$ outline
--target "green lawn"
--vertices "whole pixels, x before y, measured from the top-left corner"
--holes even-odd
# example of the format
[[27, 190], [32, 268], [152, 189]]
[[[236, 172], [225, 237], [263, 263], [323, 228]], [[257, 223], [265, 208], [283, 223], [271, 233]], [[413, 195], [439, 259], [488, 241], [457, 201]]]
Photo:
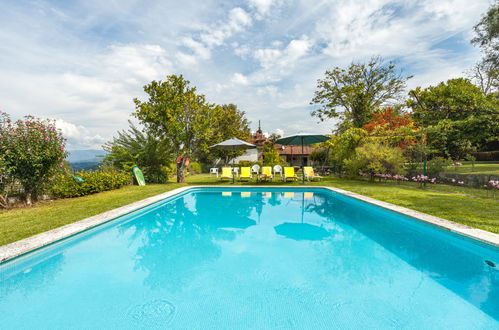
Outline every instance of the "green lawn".
[[479, 162], [475, 163], [474, 168], [470, 162], [460, 162], [464, 165], [458, 166], [449, 166], [443, 171], [447, 173], [466, 174], [482, 174], [495, 175], [499, 176], [499, 163], [485, 162]]
[[150, 197], [181, 186], [178, 184], [170, 184], [166, 185], [149, 185], [144, 187], [132, 186], [128, 186], [118, 190], [104, 192], [83, 197], [40, 202], [31, 208], [20, 208], [9, 210], [0, 210], [0, 246], [21, 239], [68, 224], [100, 213], [105, 212], [130, 203]]
[[[420, 211], [471, 226], [499, 233], [499, 201], [492, 198], [475, 198], [452, 194], [457, 193], [481, 197], [486, 197], [484, 192], [477, 189], [439, 185], [430, 185], [428, 190], [424, 190], [411, 183], [400, 185], [388, 183], [372, 183], [364, 181], [333, 178], [328, 178], [323, 181], [313, 184], [332, 186], [358, 193], [367, 196]], [[150, 185], [143, 187], [132, 186], [117, 190], [73, 199], [67, 199], [38, 203], [35, 207], [0, 211], [0, 245], [5, 244], [76, 221], [182, 186], [181, 184], [171, 183], [163, 185]], [[188, 177], [188, 184], [194, 185], [215, 184], [228, 184], [227, 180], [222, 183], [216, 179], [204, 174]], [[280, 181], [266, 183], [244, 182], [238, 184], [246, 185], [297, 185], [297, 182], [284, 183]]]

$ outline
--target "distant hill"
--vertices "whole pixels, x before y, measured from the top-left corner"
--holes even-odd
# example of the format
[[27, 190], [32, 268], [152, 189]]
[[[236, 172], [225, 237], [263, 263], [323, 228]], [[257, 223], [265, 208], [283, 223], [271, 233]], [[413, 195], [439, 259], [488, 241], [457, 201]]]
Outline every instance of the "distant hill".
[[69, 153], [69, 154], [66, 160], [70, 163], [95, 162], [101, 162], [102, 160], [102, 156], [106, 156], [106, 152], [102, 150], [72, 150], [67, 152]]
[[76, 171], [83, 170], [94, 170], [98, 168], [103, 158], [106, 154], [106, 152], [102, 150], [73, 150], [68, 152], [69, 154], [66, 160], [70, 163], [71, 167]]

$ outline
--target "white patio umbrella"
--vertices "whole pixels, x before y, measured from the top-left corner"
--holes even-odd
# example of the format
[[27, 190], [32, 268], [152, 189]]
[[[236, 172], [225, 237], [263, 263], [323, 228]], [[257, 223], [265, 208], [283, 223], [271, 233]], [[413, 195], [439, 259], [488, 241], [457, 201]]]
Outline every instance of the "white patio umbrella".
[[[212, 148], [223, 150], [237, 151], [238, 150], [245, 150], [249, 149], [256, 148], [256, 145], [246, 142], [237, 138], [232, 138], [211, 146], [209, 147]], [[234, 171], [232, 171], [232, 184], [234, 184]], [[234, 165], [235, 157], [234, 159], [233, 157], [233, 167]]]

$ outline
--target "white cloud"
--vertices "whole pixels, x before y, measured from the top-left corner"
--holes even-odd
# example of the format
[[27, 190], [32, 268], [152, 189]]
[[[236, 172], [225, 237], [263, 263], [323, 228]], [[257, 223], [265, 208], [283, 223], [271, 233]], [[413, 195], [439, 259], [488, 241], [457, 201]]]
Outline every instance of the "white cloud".
[[275, 131], [276, 134], [282, 136], [283, 138], [284, 134], [284, 130], [279, 128], [278, 127]]
[[81, 125], [76, 125], [65, 121], [61, 119], [56, 119], [56, 127], [61, 130], [63, 136], [67, 139], [68, 143], [68, 148], [73, 150], [78, 149], [100, 149], [102, 145], [106, 140], [98, 134], [91, 134], [88, 129]]
[[219, 46], [223, 45], [226, 39], [230, 37], [236, 32], [240, 32], [247, 26], [251, 25], [252, 20], [249, 14], [242, 8], [237, 7], [230, 10], [227, 22], [220, 22], [215, 26], [211, 28], [208, 28], [206, 32], [202, 33], [200, 37], [201, 41], [209, 47]]
[[259, 14], [264, 15], [268, 13], [272, 5], [273, 1], [274, 0], [249, 0], [249, 5], [256, 9]]
[[234, 73], [234, 74], [231, 79], [232, 82], [236, 84], [247, 85], [248, 83], [249, 82], [247, 77], [240, 73]]
[[194, 53], [202, 59], [205, 60], [209, 59], [211, 56], [211, 52], [209, 48], [205, 46], [201, 43], [196, 41], [190, 37], [187, 37], [183, 39], [183, 44], [189, 48], [193, 50]]
[[164, 79], [167, 74], [182, 73], [212, 103], [236, 103], [256, 126], [258, 118], [267, 132], [278, 126], [289, 134], [301, 131], [329, 132], [334, 122], [316, 124], [316, 118], [310, 117], [310, 101], [317, 81], [329, 67], [348, 65], [352, 60], [363, 60], [377, 54], [397, 60], [407, 73], [416, 75], [409, 83], [409, 87], [434, 83], [459, 75], [479, 58], [479, 53], [470, 46], [468, 40], [472, 28], [489, 4], [489, 0], [405, 0], [328, 1], [300, 0], [289, 3], [279, 0], [247, 0], [245, 9], [209, 0], [203, 2], [186, 0], [179, 7], [160, 1], [151, 1], [141, 5], [141, 15], [135, 15], [136, 2], [74, 1], [70, 7], [40, 0], [33, 6], [14, 5], [10, 2], [0, 2], [0, 11], [10, 13], [3, 18], [0, 36], [0, 108], [17, 117], [30, 113], [40, 117], [59, 118], [87, 133], [72, 136], [72, 142], [90, 145], [101, 138], [107, 140], [126, 126], [134, 107], [132, 99], [145, 97], [141, 87], [154, 79]]

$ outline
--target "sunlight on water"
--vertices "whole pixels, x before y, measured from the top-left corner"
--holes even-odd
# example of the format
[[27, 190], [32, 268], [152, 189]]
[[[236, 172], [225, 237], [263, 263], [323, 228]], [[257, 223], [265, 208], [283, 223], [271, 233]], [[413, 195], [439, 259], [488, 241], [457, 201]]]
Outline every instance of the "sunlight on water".
[[0, 329], [120, 328], [224, 329], [303, 328], [315, 329], [348, 328], [466, 329], [498, 327], [499, 314], [499, 250], [466, 240], [425, 224], [342, 195], [319, 189], [268, 190], [199, 189], [126, 216], [119, 220], [55, 246], [0, 266]]

